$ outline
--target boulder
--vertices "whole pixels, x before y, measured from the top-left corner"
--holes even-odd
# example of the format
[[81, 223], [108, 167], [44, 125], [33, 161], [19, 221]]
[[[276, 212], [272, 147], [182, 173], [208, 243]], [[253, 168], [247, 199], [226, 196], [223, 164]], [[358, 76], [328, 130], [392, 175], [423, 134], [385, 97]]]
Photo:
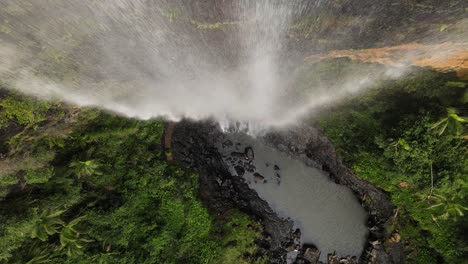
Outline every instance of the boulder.
[[265, 181], [265, 177], [260, 174], [256, 172], [253, 176], [254, 176], [254, 179], [255, 183], [259, 183], [257, 182], [264, 183]]
[[245, 170], [243, 166], [236, 165], [234, 168], [238, 176], [242, 177], [245, 173]]
[[246, 147], [244, 152], [245, 158], [249, 161], [253, 161], [254, 159], [254, 152], [252, 148], [253, 147]]
[[321, 253], [316, 247], [306, 247], [301, 257], [304, 263], [305, 264], [318, 264]]

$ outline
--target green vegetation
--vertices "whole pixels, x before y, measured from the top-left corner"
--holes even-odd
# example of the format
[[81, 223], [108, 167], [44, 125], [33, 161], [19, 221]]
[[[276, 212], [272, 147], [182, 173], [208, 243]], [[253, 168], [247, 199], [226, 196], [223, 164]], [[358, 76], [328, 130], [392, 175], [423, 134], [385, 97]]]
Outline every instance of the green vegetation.
[[[468, 257], [468, 241], [466, 235], [468, 231], [468, 220], [464, 215], [468, 213], [467, 150], [466, 127], [467, 103], [465, 99], [467, 91], [466, 83], [449, 74], [443, 74], [425, 70], [418, 70], [401, 79], [380, 82], [373, 89], [357, 98], [344, 102], [339, 106], [325, 110], [320, 120], [320, 125], [336, 147], [339, 153], [356, 174], [389, 192], [392, 200], [398, 209], [394, 218], [388, 225], [388, 231], [399, 233], [406, 246], [408, 263], [441, 263], [441, 256], [446, 263], [459, 263]], [[350, 65], [341, 60], [324, 63], [345, 68]]]
[[45, 120], [46, 118], [46, 114], [50, 107], [49, 103], [36, 100], [30, 98], [20, 97], [18, 95], [14, 95], [0, 100], [0, 109], [3, 109], [0, 113], [0, 128], [4, 127], [10, 122], [14, 122], [22, 126], [32, 127]]
[[141, 121], [123, 118], [91, 109], [79, 110], [51, 104], [0, 91], [3, 95], [0, 99], [0, 152], [0, 263], [209, 263], [251, 263], [267, 260], [255, 257], [257, 248], [254, 242], [260, 237], [261, 226], [242, 213], [233, 211], [220, 218], [213, 217], [198, 197], [198, 175], [166, 163], [161, 141], [164, 126], [160, 120]]
[[[165, 162], [172, 152], [161, 147], [163, 127], [161, 120], [142, 121], [124, 118], [92, 109], [75, 109], [55, 103], [45, 102], [0, 90], [0, 263], [268, 263], [268, 259], [259, 255], [255, 241], [260, 238], [261, 226], [241, 212], [231, 211], [216, 217], [209, 212], [198, 197], [198, 175]], [[386, 225], [389, 232], [399, 234], [404, 242], [408, 263], [457, 263], [468, 257], [468, 242], [465, 236], [468, 230], [467, 161], [467, 83], [451, 75], [420, 69], [401, 79], [381, 81], [364, 94], [325, 111], [318, 122], [336, 147], [339, 153], [356, 174], [387, 191], [397, 208], [395, 215]], [[347, 76], [379, 73], [381, 69], [371, 64], [361, 64], [344, 59], [337, 59], [306, 66], [300, 72], [296, 85], [304, 93], [311, 93], [310, 84], [325, 90], [348, 83]], [[390, 247], [393, 242], [389, 240], [383, 245]]]
[[162, 15], [168, 19], [171, 23], [173, 22], [180, 16], [181, 12], [181, 11], [175, 8], [171, 8], [162, 12]]
[[207, 23], [191, 20], [192, 25], [194, 25], [197, 29], [206, 30], [211, 30], [220, 29], [226, 26], [230, 26], [239, 24], [241, 22], [223, 22]]

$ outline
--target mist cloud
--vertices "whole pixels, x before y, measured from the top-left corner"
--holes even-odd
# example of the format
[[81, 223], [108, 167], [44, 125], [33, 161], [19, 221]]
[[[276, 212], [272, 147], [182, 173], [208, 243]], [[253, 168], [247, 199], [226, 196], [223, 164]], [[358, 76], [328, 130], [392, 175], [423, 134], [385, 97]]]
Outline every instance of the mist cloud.
[[178, 1], [111, 0], [105, 1], [77, 0], [53, 0], [47, 1], [19, 0], [5, 0], [0, 3], [0, 78], [6, 86], [34, 96], [46, 99], [57, 99], [83, 106], [95, 106], [131, 117], [143, 118], [162, 117], [174, 120], [185, 118], [197, 119], [213, 118], [220, 122], [239, 121], [261, 128], [273, 126], [284, 126], [296, 122], [315, 108], [338, 101], [372, 86], [379, 79], [400, 76], [407, 69], [383, 69], [373, 73], [356, 73], [341, 77], [340, 85], [323, 87], [319, 84], [309, 87], [308, 93], [300, 90], [293, 84], [298, 72], [296, 65], [301, 65], [304, 61], [290, 56], [289, 29], [293, 19], [311, 7], [318, 6], [321, 2], [251, 0], [235, 1], [203, 11], [204, 6]]

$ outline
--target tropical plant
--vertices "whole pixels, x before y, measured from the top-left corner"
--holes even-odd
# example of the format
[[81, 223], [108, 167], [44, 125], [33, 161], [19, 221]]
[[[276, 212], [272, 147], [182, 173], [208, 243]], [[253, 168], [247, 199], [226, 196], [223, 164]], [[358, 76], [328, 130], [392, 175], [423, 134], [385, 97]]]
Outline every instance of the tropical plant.
[[95, 255], [90, 259], [94, 262], [98, 264], [106, 264], [115, 263], [115, 261], [114, 257], [119, 254], [115, 253], [102, 253], [100, 254]]
[[98, 171], [99, 165], [100, 167], [99, 163], [93, 160], [89, 160], [85, 161], [74, 161], [70, 164], [70, 168], [72, 168], [74, 173], [77, 175], [78, 179], [94, 175], [101, 175], [101, 172]]
[[39, 264], [50, 263], [50, 260], [47, 255], [42, 255], [35, 257], [27, 262], [26, 264]]
[[64, 212], [63, 210], [55, 211], [47, 207], [40, 215], [38, 220], [34, 224], [31, 234], [31, 238], [37, 238], [42, 241], [46, 241], [50, 235], [55, 235], [53, 234], [59, 233], [60, 228], [63, 226], [63, 221], [59, 218]]
[[56, 251], [58, 248], [55, 243], [43, 243], [43, 241], [38, 240], [34, 240], [22, 253], [21, 260], [17, 259], [19, 260], [15, 263], [38, 264], [42, 264], [49, 263], [53, 262], [55, 256], [51, 253]]
[[457, 110], [454, 108], [447, 108], [447, 116], [443, 118], [431, 126], [432, 131], [433, 130], [440, 136], [447, 132], [450, 134], [458, 136], [462, 135], [464, 131], [464, 127], [463, 123], [467, 123], [468, 122], [468, 118], [466, 117], [462, 117], [457, 114]]
[[408, 150], [412, 149], [405, 139], [401, 138], [399, 138], [399, 139], [395, 141], [389, 145], [390, 147], [394, 148], [395, 152], [395, 153], [399, 153], [398, 152], [401, 146], [404, 150], [408, 151]]
[[48, 257], [44, 255], [42, 256], [38, 256], [32, 259], [25, 264], [39, 264], [48, 263], [51, 261], [47, 258]]
[[433, 194], [428, 198], [435, 203], [428, 208], [437, 211], [437, 215], [432, 215], [432, 217], [435, 222], [439, 219], [443, 220], [447, 220], [452, 219], [450, 220], [456, 221], [460, 217], [464, 216], [463, 212], [468, 210], [468, 208], [463, 206], [457, 202], [457, 196], [455, 195], [448, 197], [441, 195], [437, 194]]
[[92, 242], [93, 241], [84, 238], [85, 233], [77, 229], [77, 225], [87, 216], [82, 216], [73, 220], [63, 227], [60, 233], [60, 242], [61, 246], [60, 249], [66, 251], [67, 256], [72, 257], [70, 256], [75, 256], [83, 254], [83, 248], [86, 243]]
[[5, 125], [9, 122], [13, 122], [19, 125], [27, 127], [35, 127], [39, 123], [46, 120], [47, 111], [48, 111], [50, 107], [50, 103], [38, 101], [31, 98], [23, 97], [18, 95], [14, 95], [0, 100], [0, 126]]

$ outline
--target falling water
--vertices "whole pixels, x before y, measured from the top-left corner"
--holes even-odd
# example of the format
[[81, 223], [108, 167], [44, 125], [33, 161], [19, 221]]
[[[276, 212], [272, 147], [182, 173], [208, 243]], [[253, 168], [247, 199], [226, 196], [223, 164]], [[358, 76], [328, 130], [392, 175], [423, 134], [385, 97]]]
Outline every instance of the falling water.
[[[297, 74], [296, 66], [301, 65], [307, 52], [328, 50], [332, 48], [366, 47], [376, 45], [383, 40], [367, 32], [380, 32], [378, 19], [383, 11], [382, 7], [394, 8], [394, 4], [368, 0], [356, 4], [348, 1], [256, 0], [223, 1], [219, 0], [199, 1], [177, 0], [1, 0], [0, 5], [0, 79], [3, 86], [46, 99], [57, 99], [84, 106], [96, 106], [125, 115], [145, 119], [159, 116], [174, 120], [185, 118], [199, 119], [213, 118], [221, 122], [238, 121], [257, 127], [280, 126], [295, 122], [318, 106], [334, 102], [369, 87], [378, 79], [400, 75], [404, 70], [386, 69], [374, 74], [351, 74], [343, 77], [342, 85], [330, 87], [311, 86], [307, 96], [293, 84]], [[296, 41], [298, 35], [305, 36], [313, 41]], [[309, 26], [298, 34], [296, 29], [305, 24]], [[314, 17], [313, 23], [303, 23]], [[316, 27], [315, 31], [307, 31]]]
[[211, 117], [220, 120], [231, 119], [258, 122], [273, 122], [272, 117], [280, 112], [278, 100], [283, 87], [280, 70], [280, 62], [284, 47], [282, 41], [294, 10], [302, 10], [298, 1], [237, 1], [220, 7], [223, 11], [213, 12], [213, 18], [200, 16], [196, 12], [203, 7], [178, 1], [145, 1], [141, 0], [83, 1], [66, 0], [42, 1], [13, 0], [0, 3], [0, 17], [4, 18], [0, 41], [2, 45], [1, 79], [15, 88], [27, 93], [47, 98], [53, 97], [81, 105], [94, 105], [130, 116], [145, 118], [163, 116], [172, 119], [188, 118], [199, 119]]
[[[334, 50], [372, 48], [398, 44], [416, 42], [425, 44], [451, 42], [467, 44], [467, 24], [465, 1], [444, 1], [436, 0], [418, 1], [368, 0], [162, 0], [0, 0], [0, 87], [12, 89], [44, 99], [56, 99], [82, 106], [95, 106], [124, 115], [143, 119], [161, 117], [173, 120], [188, 118], [197, 120], [211, 118], [231, 128], [234, 120], [241, 132], [291, 124], [310, 114], [316, 108], [333, 103], [372, 87], [377, 81], [387, 78], [397, 78], [409, 70], [404, 58], [398, 67], [375, 67], [343, 73], [335, 84], [327, 85], [308, 79], [307, 69], [315, 67], [304, 62], [304, 58]], [[260, 146], [265, 158], [278, 159], [284, 163], [285, 179], [283, 186], [269, 185], [256, 186], [256, 190], [269, 202], [278, 200], [273, 206], [287, 216], [294, 216], [297, 224], [304, 225], [304, 239], [316, 243], [326, 252], [338, 247], [340, 254], [359, 254], [366, 231], [363, 221], [364, 213], [349, 191], [328, 182], [322, 173], [310, 170], [278, 154], [272, 156]], [[322, 210], [321, 215], [313, 215], [319, 208], [321, 202], [333, 196], [329, 210]], [[296, 199], [314, 206], [314, 211], [306, 212], [294, 204]], [[434, 53], [443, 58], [453, 51], [437, 49], [422, 54], [429, 57]], [[341, 222], [348, 206], [353, 209], [352, 220]], [[318, 199], [301, 193], [307, 188], [316, 191]], [[423, 56], [417, 53], [401, 52], [401, 58]], [[322, 227], [335, 225], [335, 230], [316, 230]], [[301, 195], [291, 196], [296, 191]], [[341, 234], [350, 235], [342, 239]]]

